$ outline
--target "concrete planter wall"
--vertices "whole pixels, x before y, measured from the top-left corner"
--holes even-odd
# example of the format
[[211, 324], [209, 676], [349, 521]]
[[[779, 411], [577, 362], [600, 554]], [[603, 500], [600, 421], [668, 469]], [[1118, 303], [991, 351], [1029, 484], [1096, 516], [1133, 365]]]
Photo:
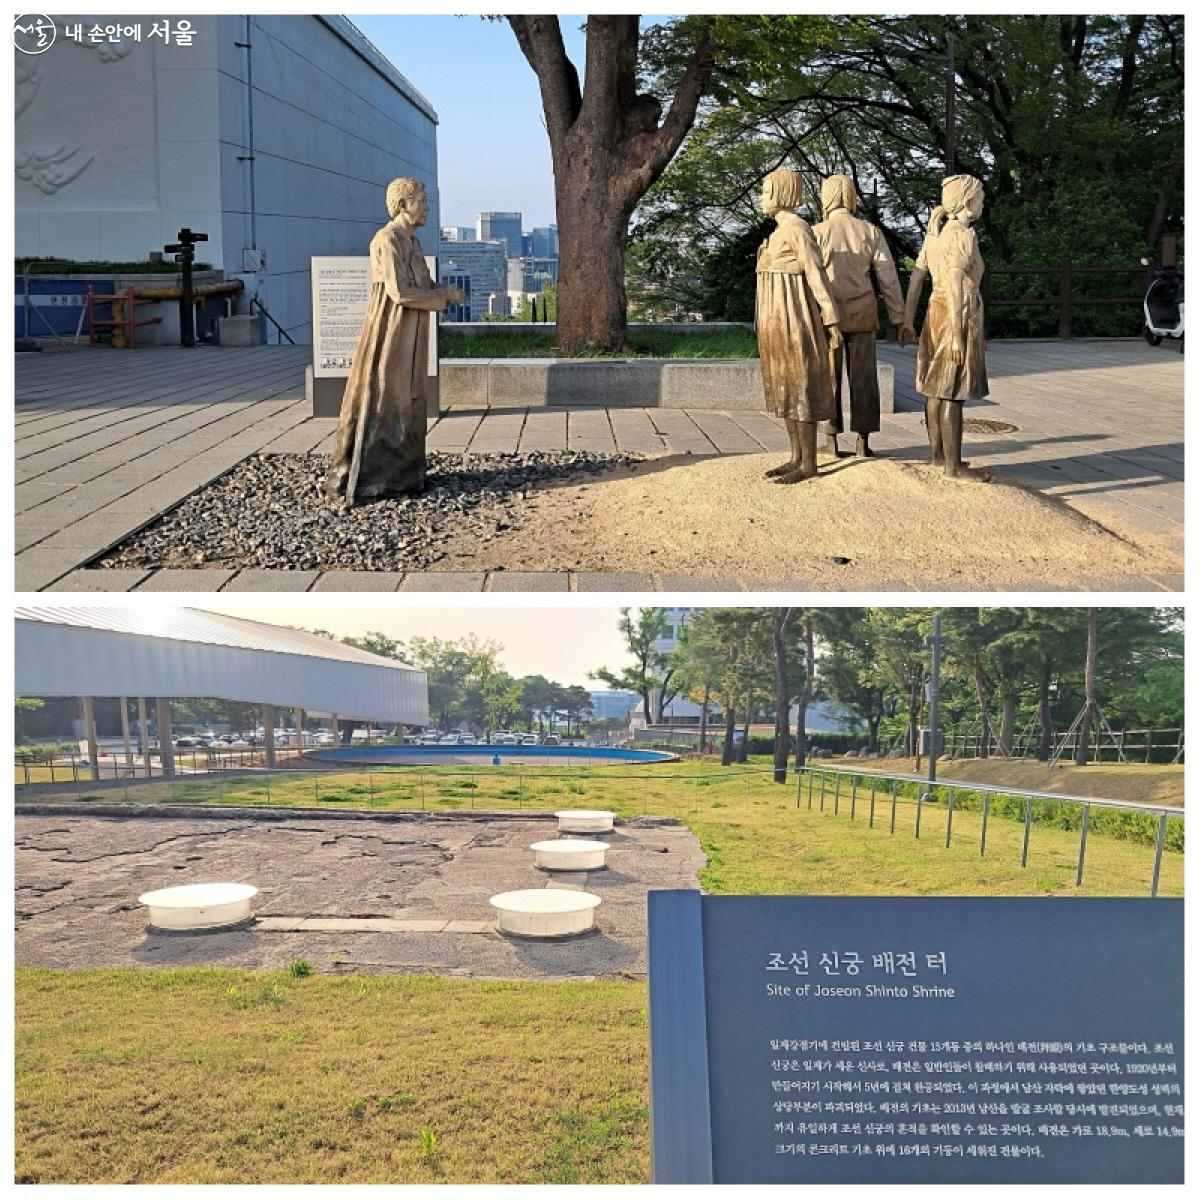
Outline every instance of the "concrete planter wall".
[[[762, 409], [764, 396], [758, 359], [640, 359], [618, 360], [529, 358], [498, 358], [494, 359], [443, 359], [440, 364], [440, 401], [442, 408], [569, 407], [638, 407], [720, 409]], [[894, 367], [882, 363], [878, 367], [882, 413], [894, 412]]]

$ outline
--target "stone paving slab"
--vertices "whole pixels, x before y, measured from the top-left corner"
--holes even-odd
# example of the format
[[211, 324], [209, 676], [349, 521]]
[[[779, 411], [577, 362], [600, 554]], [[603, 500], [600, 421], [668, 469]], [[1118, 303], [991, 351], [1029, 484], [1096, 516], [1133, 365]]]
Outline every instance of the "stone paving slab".
[[[609, 835], [608, 869], [583, 873], [572, 884], [601, 896], [595, 932], [545, 944], [498, 934], [489, 898], [503, 891], [565, 885], [535, 867], [529, 843], [554, 836], [558, 823], [550, 813], [379, 814], [325, 810], [268, 814], [197, 806], [145, 815], [119, 805], [106, 806], [106, 815], [79, 812], [79, 806], [20, 811], [15, 818], [15, 957], [19, 965], [61, 967], [218, 965], [277, 970], [304, 958], [318, 970], [417, 971], [496, 979], [645, 977], [645, 897], [650, 888], [696, 888], [705, 857], [696, 837], [685, 827], [627, 821]], [[223, 880], [254, 883], [254, 923], [234, 930], [180, 935], [151, 930], [137, 896], [153, 888]]]
[[[82, 347], [68, 354], [16, 355], [16, 579], [19, 590], [47, 589], [250, 454], [327, 448], [334, 422], [312, 419], [302, 390], [308, 347], [107, 349]], [[968, 434], [964, 451], [978, 464], [996, 467], [1068, 503], [1104, 525], [1150, 533], [1183, 552], [1183, 362], [1180, 355], [1135, 340], [992, 342], [988, 351], [992, 396], [968, 405], [966, 416], [1016, 425], [1012, 433]], [[624, 397], [614, 397], [611, 408], [450, 409], [432, 422], [427, 439], [431, 449], [477, 453], [562, 448], [704, 455], [785, 450], [782, 425], [762, 412], [624, 407]], [[923, 399], [913, 390], [914, 351], [880, 342], [880, 360], [895, 366], [896, 412], [885, 415], [872, 444], [884, 455], [924, 454]], [[394, 583], [401, 590], [480, 590], [488, 581], [438, 579], [421, 588], [414, 573]], [[299, 579], [258, 581], [239, 571], [225, 590], [297, 590]], [[1134, 583], [1132, 590], [1175, 590], [1172, 575]], [[112, 591], [131, 586], [117, 573], [104, 573]], [[338, 591], [336, 577], [323, 583], [315, 577], [303, 585]], [[353, 590], [378, 590], [382, 579]]]
[[241, 592], [275, 592], [308, 591], [315, 582], [319, 573], [315, 571], [294, 571], [263, 569], [242, 569], [227, 583], [221, 589], [222, 591]]
[[327, 571], [320, 574], [309, 590], [316, 592], [388, 591], [396, 591], [405, 577], [404, 572], [379, 572]]
[[206, 569], [194, 568], [166, 568], [155, 571], [134, 589], [140, 592], [209, 592], [218, 590], [233, 576], [234, 570], [227, 568]]

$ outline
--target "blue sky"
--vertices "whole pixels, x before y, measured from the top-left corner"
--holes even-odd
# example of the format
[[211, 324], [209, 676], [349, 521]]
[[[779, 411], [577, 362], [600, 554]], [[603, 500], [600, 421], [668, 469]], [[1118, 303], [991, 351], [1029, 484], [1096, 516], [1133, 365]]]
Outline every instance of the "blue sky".
[[[432, 104], [439, 115], [438, 145], [441, 224], [474, 226], [478, 211], [522, 211], [525, 230], [555, 221], [552, 172], [536, 77], [525, 60], [506, 21], [488, 21], [479, 16], [348, 16]], [[580, 28], [582, 16], [562, 16], [561, 20], [567, 49], [582, 74], [583, 35]]]

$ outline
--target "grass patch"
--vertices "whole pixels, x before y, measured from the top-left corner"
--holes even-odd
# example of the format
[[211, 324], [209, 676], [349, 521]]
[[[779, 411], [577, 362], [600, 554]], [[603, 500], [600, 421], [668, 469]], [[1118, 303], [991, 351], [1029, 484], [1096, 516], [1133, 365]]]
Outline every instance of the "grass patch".
[[[618, 358], [741, 359], [758, 357], [757, 341], [753, 330], [739, 328], [699, 333], [631, 329], [628, 333], [626, 347], [620, 352], [581, 354], [574, 357]], [[439, 331], [439, 357], [454, 359], [477, 358], [503, 358], [558, 357], [553, 330], [470, 334], [456, 333], [444, 325]]]
[[[848, 778], [835, 801], [831, 779], [823, 804], [815, 787], [810, 809], [807, 788], [798, 796], [794, 773], [784, 787], [772, 783], [766, 757], [753, 757], [745, 767], [724, 769], [710, 762], [679, 762], [652, 768], [624, 767], [557, 768], [423, 767], [372, 772], [364, 795], [362, 773], [297, 771], [294, 777], [229, 777], [207, 784], [182, 784], [173, 794], [220, 804], [332, 807], [351, 801], [370, 809], [552, 811], [565, 805], [611, 809], [625, 817], [643, 814], [677, 817], [697, 834], [711, 859], [700, 880], [707, 891], [722, 894], [834, 894], [993, 895], [1146, 895], [1151, 877], [1155, 817], [1093, 808], [1082, 888], [1074, 886], [1080, 811], [1075, 805], [1037, 802], [1028, 867], [1020, 868], [1023, 803], [994, 800], [989, 817], [986, 857], [978, 854], [982, 819], [980, 792], [957, 797], [949, 847], [945, 846], [946, 807], [944, 795], [922, 806], [920, 839], [917, 835], [916, 784], [899, 789], [894, 833], [887, 789], [877, 788], [875, 821], [870, 823], [870, 771], [864, 768], [852, 800]], [[1182, 768], [1138, 765], [1048, 769], [1037, 764], [983, 763], [990, 770], [1039, 767], [1039, 778], [1017, 785], [1162, 803], [1165, 795], [1182, 794]], [[1183, 894], [1183, 820], [1169, 821], [1160, 884], [1161, 895]], [[129, 799], [144, 802], [171, 800], [172, 786], [157, 782], [128, 788]], [[954, 763], [954, 777], [970, 779], [971, 764]], [[1042, 787], [1049, 769], [1056, 788]]]
[[[419, 1183], [649, 1182], [645, 985], [632, 983], [487, 983], [426, 977], [292, 977], [221, 969], [60, 971], [21, 968], [16, 979], [16, 1180], [27, 1183]], [[234, 1006], [229, 994], [252, 995], [273, 984], [281, 1004]], [[502, 1027], [480, 1020], [489, 1007], [502, 1007], [512, 1018]], [[287, 1037], [277, 1026], [286, 1013]]]

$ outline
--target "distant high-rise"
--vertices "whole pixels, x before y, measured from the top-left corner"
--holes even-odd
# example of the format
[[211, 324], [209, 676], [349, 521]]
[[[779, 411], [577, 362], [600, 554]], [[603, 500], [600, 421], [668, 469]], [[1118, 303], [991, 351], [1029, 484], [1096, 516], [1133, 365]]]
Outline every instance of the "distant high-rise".
[[476, 238], [480, 242], [497, 240], [505, 242], [508, 257], [520, 257], [523, 251], [522, 238], [522, 214], [518, 212], [481, 212], [478, 216]]
[[[447, 320], [460, 320], [481, 321], [490, 313], [505, 313], [508, 306], [506, 270], [506, 245], [498, 240], [442, 240], [439, 246], [439, 283], [454, 283], [468, 293], [468, 299], [447, 316]], [[462, 279], [465, 275], [470, 281], [469, 288], [463, 287]]]
[[475, 240], [476, 232], [473, 227], [453, 226], [449, 226], [441, 228], [441, 240], [446, 241], [471, 241]]
[[535, 227], [527, 237], [528, 247], [526, 251], [527, 256], [537, 258], [559, 258], [559, 250], [558, 231], [556, 225], [550, 225], [545, 227]]

